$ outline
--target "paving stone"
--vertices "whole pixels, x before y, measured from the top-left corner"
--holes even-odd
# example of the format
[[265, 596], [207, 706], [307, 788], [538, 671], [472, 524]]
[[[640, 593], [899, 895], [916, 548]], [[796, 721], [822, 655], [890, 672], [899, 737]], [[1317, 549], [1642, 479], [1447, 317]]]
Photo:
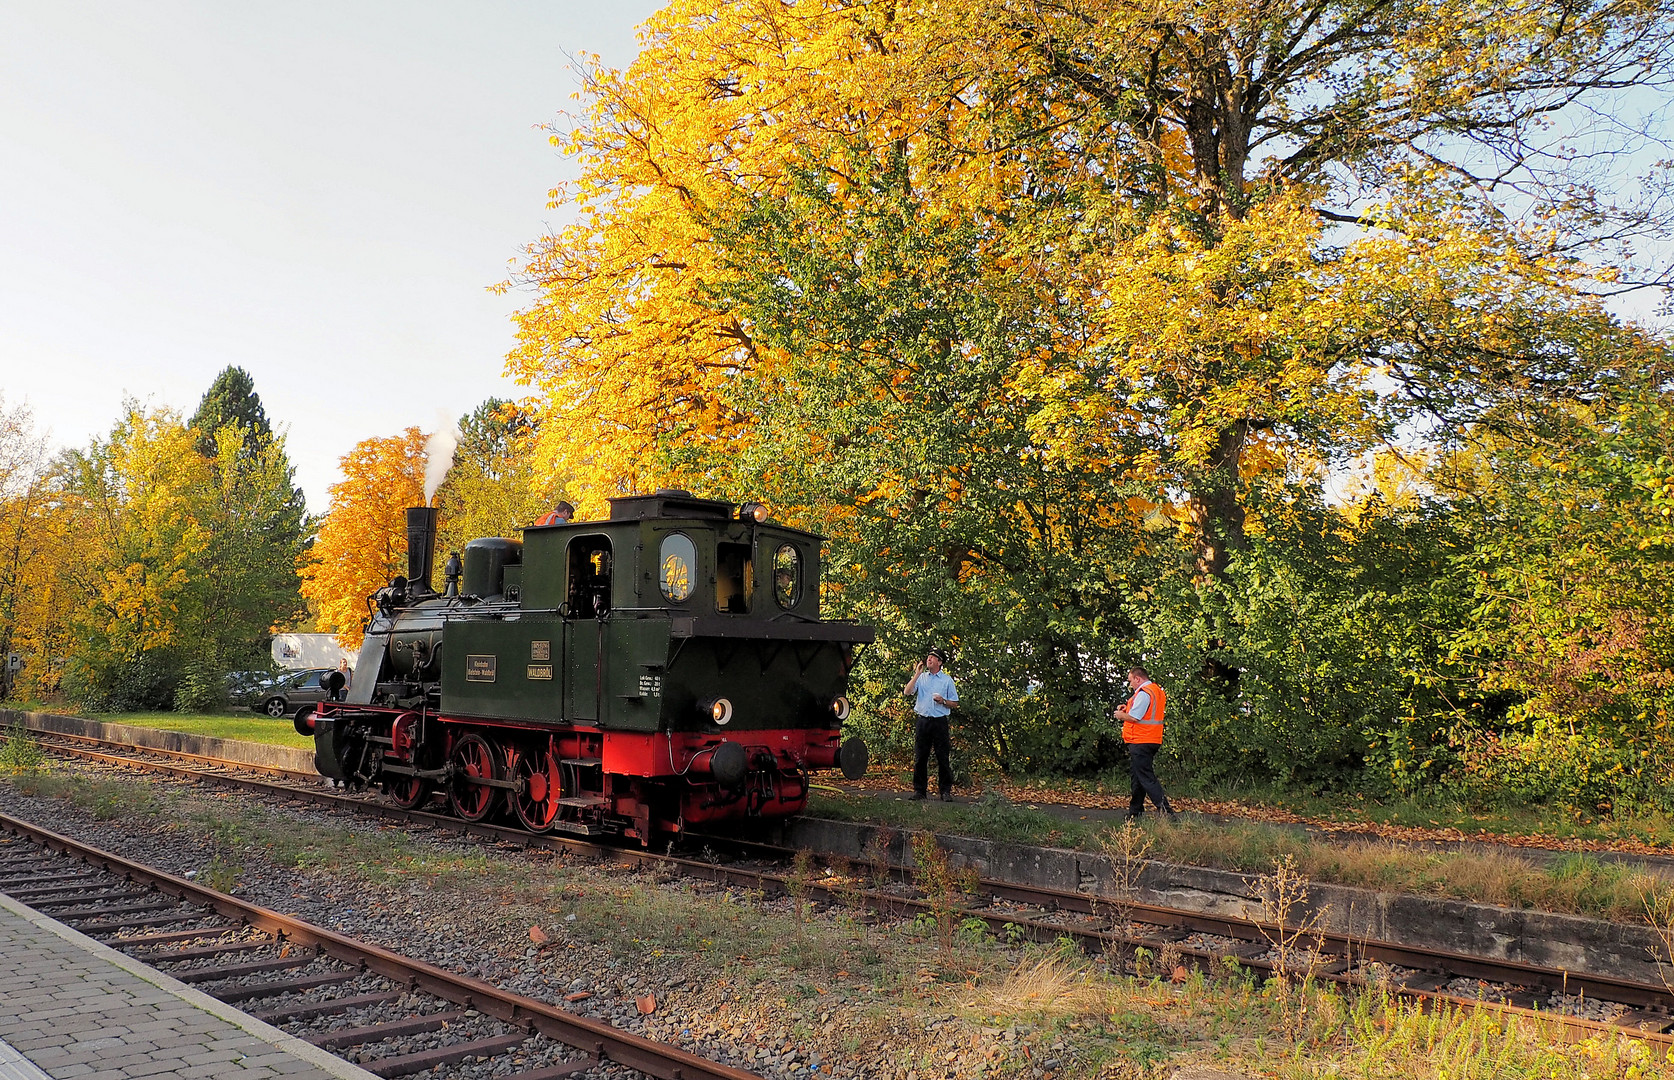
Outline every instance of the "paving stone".
[[318, 1060], [319, 1052], [238, 1011], [20, 907], [8, 897], [0, 896], [0, 1059], [0, 1080], [220, 1080], [371, 1080], [371, 1074], [333, 1058]]

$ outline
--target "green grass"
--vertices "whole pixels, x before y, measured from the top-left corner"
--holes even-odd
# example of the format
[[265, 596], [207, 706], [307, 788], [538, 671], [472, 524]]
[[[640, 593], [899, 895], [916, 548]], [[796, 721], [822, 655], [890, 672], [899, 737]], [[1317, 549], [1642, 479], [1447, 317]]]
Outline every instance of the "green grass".
[[313, 748], [313, 738], [297, 735], [290, 717], [274, 719], [246, 710], [227, 710], [211, 713], [185, 713], [170, 711], [142, 711], [99, 713], [72, 709], [61, 704], [28, 701], [9, 703], [9, 707], [22, 711], [45, 712], [79, 717], [99, 722], [127, 725], [209, 737], [301, 748]]
[[105, 714], [88, 714], [88, 718], [103, 722], [179, 732], [215, 738], [238, 740], [291, 747], [313, 748], [313, 738], [297, 735], [291, 718], [274, 719], [245, 712], [234, 714], [193, 714], [169, 712], [133, 712]]
[[992, 791], [973, 802], [942, 803], [934, 800], [919, 802], [881, 800], [862, 795], [853, 795], [816, 784], [810, 795], [809, 814], [834, 820], [884, 824], [903, 830], [928, 830], [984, 837], [1007, 843], [1091, 849], [1104, 824], [1069, 821], [1047, 812], [1017, 805]]
[[[1567, 806], [1472, 806], [1443, 792], [1429, 792], [1417, 797], [1377, 797], [1351, 792], [1311, 793], [1285, 791], [1269, 787], [1209, 788], [1174, 782], [1165, 774], [1162, 779], [1171, 796], [1215, 802], [1231, 802], [1258, 810], [1269, 809], [1316, 820], [1348, 824], [1385, 825], [1426, 829], [1455, 829], [1468, 835], [1501, 836], [1539, 836], [1595, 842], [1626, 841], [1658, 845], [1674, 844], [1674, 820], [1662, 812], [1622, 810], [1612, 814], [1586, 813]], [[1069, 795], [1083, 793], [1127, 798], [1130, 783], [1125, 772], [1088, 780], [1044, 778], [1026, 782], [1040, 800], [1050, 799], [1054, 791]]]

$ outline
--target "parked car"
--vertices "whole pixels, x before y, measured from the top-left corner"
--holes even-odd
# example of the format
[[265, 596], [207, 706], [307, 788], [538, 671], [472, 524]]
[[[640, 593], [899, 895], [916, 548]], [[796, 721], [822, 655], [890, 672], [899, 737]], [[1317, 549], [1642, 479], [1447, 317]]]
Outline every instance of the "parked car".
[[291, 673], [283, 671], [267, 670], [231, 671], [224, 677], [229, 700], [236, 704], [245, 702], [260, 690], [273, 685], [281, 678]]
[[276, 682], [253, 692], [248, 700], [252, 709], [275, 718], [290, 716], [299, 717], [312, 710], [315, 705], [327, 698], [328, 693], [321, 684], [321, 678], [335, 670], [327, 667], [299, 671], [282, 677]]

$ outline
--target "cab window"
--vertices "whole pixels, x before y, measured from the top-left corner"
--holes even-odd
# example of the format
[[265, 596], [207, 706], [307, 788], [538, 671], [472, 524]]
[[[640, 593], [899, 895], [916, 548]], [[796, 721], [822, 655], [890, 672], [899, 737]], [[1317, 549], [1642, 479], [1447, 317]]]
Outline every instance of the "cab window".
[[686, 601], [692, 595], [695, 570], [695, 546], [692, 540], [683, 534], [673, 533], [663, 538], [659, 560], [659, 582], [662, 595], [668, 601], [678, 603]]
[[585, 536], [570, 541], [568, 563], [568, 583], [566, 602], [570, 615], [578, 617], [603, 616], [609, 609], [611, 598], [612, 553], [609, 539], [603, 536]]
[[774, 559], [774, 596], [780, 607], [788, 609], [795, 607], [802, 598], [802, 559], [800, 550], [793, 545], [785, 544], [777, 549]]
[[717, 544], [717, 567], [716, 600], [717, 610], [724, 613], [748, 613], [750, 609], [750, 599], [753, 589], [751, 545], [744, 543], [722, 543]]

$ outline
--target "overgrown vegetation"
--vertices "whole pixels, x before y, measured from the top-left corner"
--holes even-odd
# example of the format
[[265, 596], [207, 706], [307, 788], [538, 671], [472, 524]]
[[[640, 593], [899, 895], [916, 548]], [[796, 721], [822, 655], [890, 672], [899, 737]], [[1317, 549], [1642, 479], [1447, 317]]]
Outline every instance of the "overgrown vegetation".
[[[1004, 799], [994, 794], [971, 806], [937, 806], [848, 798], [827, 793], [816, 797], [811, 812], [843, 820], [866, 821], [904, 828], [993, 837], [1007, 842], [1058, 846], [1119, 857], [1125, 842], [1141, 847], [1155, 859], [1255, 874], [1269, 872], [1276, 860], [1289, 860], [1299, 873], [1316, 881], [1627, 921], [1643, 920], [1646, 898], [1663, 894], [1671, 888], [1662, 877], [1641, 867], [1572, 853], [1549, 863], [1529, 861], [1514, 852], [1425, 850], [1393, 840], [1315, 840], [1297, 828], [1250, 821], [1211, 822], [1187, 818], [1175, 823], [1149, 821], [1123, 841], [1125, 822], [1113, 825], [1067, 821], [1044, 812], [1004, 805]], [[987, 832], [995, 822], [1005, 822], [1005, 828]]]
[[[686, 1029], [694, 1038], [816, 1047], [834, 1059], [883, 1044], [903, 1070], [957, 1069], [963, 1075], [1028, 1078], [1045, 1063], [1062, 1079], [1165, 1076], [1187, 1063], [1296, 1080], [1337, 1074], [1388, 1080], [1428, 1077], [1576, 1079], [1610, 1076], [1647, 1080], [1674, 1075], [1668, 1064], [1628, 1039], [1607, 1037], [1570, 1047], [1525, 1022], [1443, 1009], [1429, 1014], [1377, 991], [1347, 995], [1304, 979], [1287, 986], [1233, 970], [1128, 978], [1061, 945], [1026, 945], [995, 935], [856, 920], [847, 910], [567, 859], [462, 852], [387, 830], [339, 829], [193, 789], [120, 781], [102, 785], [34, 777], [18, 789], [68, 799], [88, 809], [119, 805], [143, 827], [165, 828], [210, 853], [198, 877], [231, 885], [259, 859], [287, 868], [331, 870], [333, 890], [357, 889], [356, 908], [402, 903], [403, 890], [425, 888], [508, 929], [503, 943], [461, 914], [458, 926], [426, 922], [425, 933], [467, 933], [474, 949], [501, 948], [520, 957], [532, 922], [573, 948], [599, 950], [651, 972], [678, 973], [705, 1003]], [[598, 953], [580, 952], [577, 964], [595, 965]], [[922, 840], [917, 848], [929, 864], [937, 859]], [[947, 1062], [947, 1047], [955, 1047], [959, 1065]]]
[[4, 743], [0, 745], [0, 773], [16, 776], [32, 775], [45, 769], [46, 761], [45, 753], [32, 735], [20, 724], [13, 724], [4, 731]]

